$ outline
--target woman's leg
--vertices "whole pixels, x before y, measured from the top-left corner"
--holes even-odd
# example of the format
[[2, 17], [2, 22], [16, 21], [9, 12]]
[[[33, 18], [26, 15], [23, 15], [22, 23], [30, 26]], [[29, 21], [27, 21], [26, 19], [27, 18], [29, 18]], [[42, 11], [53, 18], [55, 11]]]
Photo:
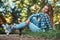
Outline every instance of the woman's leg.
[[42, 30], [34, 24], [30, 22], [29, 24], [25, 24], [27, 23], [25, 22], [22, 23], [14, 25], [14, 27], [12, 28], [17, 29], [23, 28], [27, 25], [28, 25], [29, 29], [33, 32], [40, 32]]
[[2, 27], [3, 26], [5, 31], [8, 36], [11, 31], [12, 33], [12, 30], [17, 29], [23, 28], [27, 25], [26, 22], [21, 22], [23, 23], [12, 25], [14, 26], [7, 25], [9, 24], [4, 25], [3, 23]]
[[11, 30], [17, 29], [15, 30], [23, 28], [27, 25], [26, 22], [21, 22], [23, 23], [13, 25], [11, 28]]
[[[22, 23], [13, 25], [10, 29], [9, 25], [4, 25], [5, 28], [6, 26], [5, 30], [9, 32], [6, 32], [6, 33], [8, 36], [10, 32], [14, 29], [18, 29], [23, 28], [27, 25], [26, 22], [24, 22]], [[41, 30], [41, 29], [32, 23], [30, 22], [28, 25], [30, 30], [33, 32], [40, 32]]]
[[[42, 30], [34, 24], [30, 22], [28, 25], [29, 29], [33, 32], [40, 32]], [[13, 27], [16, 29], [24, 28], [27, 24], [25, 23], [27, 22], [23, 22], [23, 23], [18, 24], [15, 26]]]
[[42, 30], [34, 24], [30, 22], [29, 24], [25, 24], [27, 23], [25, 22], [22, 23], [14, 25], [12, 29], [18, 29], [23, 28], [27, 25], [28, 25], [29, 29], [33, 32], [40, 32]]
[[30, 22], [34, 24], [38, 27], [38, 22], [36, 17], [33, 17]]
[[30, 22], [28, 26], [29, 26], [29, 29], [33, 32], [40, 32], [41, 30], [41, 29], [32, 23]]

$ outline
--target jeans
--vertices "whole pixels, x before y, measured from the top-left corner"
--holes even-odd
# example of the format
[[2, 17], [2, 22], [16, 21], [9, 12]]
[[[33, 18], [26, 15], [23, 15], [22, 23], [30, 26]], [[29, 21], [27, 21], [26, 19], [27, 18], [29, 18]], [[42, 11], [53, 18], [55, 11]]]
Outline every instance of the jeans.
[[37, 18], [35, 17], [31, 17], [33, 18], [29, 21], [34, 24], [38, 27], [39, 27]]
[[25, 23], [27, 22], [23, 22], [19, 24], [16, 24], [14, 27], [14, 29], [17, 29], [24, 28], [27, 24], [29, 28], [32, 32], [40, 32], [41, 31], [39, 27], [38, 27], [32, 23], [31, 22], [28, 24]]

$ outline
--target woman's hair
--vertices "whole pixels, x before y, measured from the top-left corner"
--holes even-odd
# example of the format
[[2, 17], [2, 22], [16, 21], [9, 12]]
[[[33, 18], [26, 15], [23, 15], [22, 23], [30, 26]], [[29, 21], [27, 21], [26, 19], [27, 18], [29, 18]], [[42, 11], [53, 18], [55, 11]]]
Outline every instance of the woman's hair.
[[44, 6], [48, 6], [48, 14], [52, 14], [51, 13], [53, 14], [53, 7], [49, 4], [48, 4]]
[[48, 6], [48, 13], [47, 13], [50, 17], [50, 22], [52, 27], [53, 25], [53, 7], [49, 4], [48, 4], [44, 6]]

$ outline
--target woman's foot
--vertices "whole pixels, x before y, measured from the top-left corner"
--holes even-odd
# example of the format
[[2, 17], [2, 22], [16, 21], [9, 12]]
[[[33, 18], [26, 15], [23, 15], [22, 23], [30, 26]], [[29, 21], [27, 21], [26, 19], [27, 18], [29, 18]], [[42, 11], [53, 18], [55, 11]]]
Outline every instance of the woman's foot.
[[3, 27], [7, 36], [8, 34], [9, 36], [10, 30], [11, 32], [10, 25], [6, 24], [7, 25], [2, 24]]

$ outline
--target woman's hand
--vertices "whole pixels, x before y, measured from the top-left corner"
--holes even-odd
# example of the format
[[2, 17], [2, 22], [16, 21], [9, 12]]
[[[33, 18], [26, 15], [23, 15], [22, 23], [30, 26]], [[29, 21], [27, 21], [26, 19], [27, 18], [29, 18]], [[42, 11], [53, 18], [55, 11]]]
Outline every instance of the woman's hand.
[[28, 20], [26, 20], [26, 24], [29, 24], [30, 21]]

